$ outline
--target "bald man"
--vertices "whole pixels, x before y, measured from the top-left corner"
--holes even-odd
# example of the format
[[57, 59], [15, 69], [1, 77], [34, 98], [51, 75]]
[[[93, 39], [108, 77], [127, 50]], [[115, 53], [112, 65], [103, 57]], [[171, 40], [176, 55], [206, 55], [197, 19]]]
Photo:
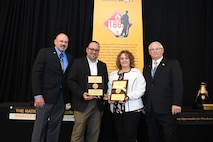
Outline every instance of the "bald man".
[[67, 35], [63, 33], [59, 33], [56, 37], [54, 41], [54, 47], [50, 48], [44, 48], [40, 50], [35, 60], [32, 71], [32, 89], [34, 100], [34, 105], [36, 109], [36, 119], [34, 123], [34, 126], [31, 140], [34, 142], [58, 142], [59, 137], [62, 118], [64, 112], [65, 104], [65, 100], [66, 96], [71, 94], [65, 94], [68, 89], [66, 85], [66, 79], [73, 59], [71, 55], [66, 52], [68, 45], [69, 40]]

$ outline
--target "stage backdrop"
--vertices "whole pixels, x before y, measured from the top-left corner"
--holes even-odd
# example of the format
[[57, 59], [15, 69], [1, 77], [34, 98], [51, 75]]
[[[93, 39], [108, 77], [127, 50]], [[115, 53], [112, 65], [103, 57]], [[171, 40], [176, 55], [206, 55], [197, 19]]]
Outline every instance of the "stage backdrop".
[[116, 64], [116, 58], [118, 54], [121, 50], [128, 50], [132, 52], [135, 57], [136, 68], [142, 70], [144, 61], [143, 53], [142, 20], [142, 0], [94, 0], [94, 4], [93, 39], [99, 42], [101, 47], [99, 55], [99, 59], [107, 63], [108, 70], [109, 74], [112, 71], [117, 69]]

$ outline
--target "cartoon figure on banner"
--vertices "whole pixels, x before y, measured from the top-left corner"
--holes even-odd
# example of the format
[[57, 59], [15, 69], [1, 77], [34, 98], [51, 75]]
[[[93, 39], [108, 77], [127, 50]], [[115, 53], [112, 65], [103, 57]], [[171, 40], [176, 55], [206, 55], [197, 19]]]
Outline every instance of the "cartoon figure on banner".
[[122, 26], [123, 24], [123, 29], [121, 35], [121, 36], [126, 37], [127, 37], [129, 32], [128, 33], [129, 29], [129, 21], [128, 10], [126, 10], [125, 14], [122, 16], [121, 21]]
[[117, 11], [118, 12], [116, 12], [104, 22], [104, 25], [115, 37], [120, 38], [128, 37], [129, 33], [129, 30], [132, 25], [132, 24], [129, 20], [128, 10], [126, 10], [125, 14], [122, 15], [121, 13]]

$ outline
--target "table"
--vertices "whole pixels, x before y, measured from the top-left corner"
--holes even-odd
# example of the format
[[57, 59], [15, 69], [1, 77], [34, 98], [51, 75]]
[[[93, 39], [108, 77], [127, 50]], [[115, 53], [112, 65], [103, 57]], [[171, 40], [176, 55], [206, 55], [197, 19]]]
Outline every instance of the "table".
[[[213, 141], [212, 135], [213, 129], [213, 111], [210, 111], [194, 109], [190, 107], [183, 107], [182, 112], [178, 116], [177, 120], [178, 128], [177, 126], [178, 140], [181, 142], [187, 142], [191, 141], [196, 142], [207, 142], [209, 139]], [[1, 121], [0, 129], [1, 133], [0, 134], [0, 142], [11, 142], [15, 141], [30, 142], [31, 136], [34, 120], [23, 120], [9, 119], [10, 108], [11, 106], [20, 107], [27, 107], [32, 106], [32, 102], [26, 103], [27, 102], [22, 103], [18, 102], [10, 102], [6, 103], [0, 103], [0, 123]], [[62, 125], [60, 135], [59, 142], [70, 142], [70, 137], [74, 122], [69, 120], [67, 120], [62, 122]], [[147, 142], [146, 133], [146, 129], [144, 119], [141, 120], [141, 121], [139, 134], [140, 138], [137, 142]], [[112, 136], [107, 129], [108, 128], [103, 127], [101, 134], [102, 138], [101, 142], [111, 142], [110, 139]], [[105, 111], [104, 115], [103, 124], [108, 125], [112, 124], [109, 114], [109, 111]], [[106, 135], [110, 136], [107, 141]]]

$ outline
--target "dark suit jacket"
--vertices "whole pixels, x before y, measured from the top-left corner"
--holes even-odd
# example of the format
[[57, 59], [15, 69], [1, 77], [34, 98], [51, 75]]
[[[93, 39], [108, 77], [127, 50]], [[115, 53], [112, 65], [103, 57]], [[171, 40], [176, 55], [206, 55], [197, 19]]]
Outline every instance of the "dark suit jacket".
[[[87, 78], [90, 74], [91, 75], [87, 58], [85, 57], [79, 59], [75, 59], [70, 70], [70, 73], [69, 73], [67, 82], [68, 86], [71, 90], [72, 91], [72, 95], [71, 99], [72, 107], [74, 110], [81, 111], [81, 112], [84, 111], [88, 104], [88, 101], [85, 101], [83, 97], [83, 93], [85, 92], [89, 92], [87, 90]], [[98, 71], [98, 75], [99, 75], [103, 76], [104, 88], [104, 93], [106, 93], [107, 89], [108, 76], [106, 64], [100, 61], [98, 61], [97, 65]], [[100, 111], [103, 110], [103, 99], [97, 99], [98, 107]]]
[[154, 78], [152, 78], [151, 74], [152, 64], [150, 63], [144, 67], [143, 73], [146, 81], [146, 90], [145, 94], [143, 98], [144, 103], [146, 112], [151, 112], [151, 108], [154, 112], [159, 113], [171, 113], [171, 105], [173, 104], [181, 106], [182, 105], [183, 87], [182, 75], [181, 68], [177, 60], [172, 60], [162, 59], [162, 60], [157, 69]]
[[[32, 71], [32, 88], [33, 96], [40, 94], [42, 94], [45, 100], [45, 103], [48, 103], [53, 104], [57, 102], [61, 89], [66, 89], [66, 80], [68, 73], [69, 69], [70, 69], [73, 58], [71, 55], [66, 52], [69, 64], [64, 74], [63, 73], [61, 69], [60, 62], [54, 47], [52, 48], [46, 48], [40, 49], [38, 54], [35, 60]], [[69, 94], [65, 94], [63, 95], [67, 95]], [[69, 97], [64, 97], [67, 98]]]

